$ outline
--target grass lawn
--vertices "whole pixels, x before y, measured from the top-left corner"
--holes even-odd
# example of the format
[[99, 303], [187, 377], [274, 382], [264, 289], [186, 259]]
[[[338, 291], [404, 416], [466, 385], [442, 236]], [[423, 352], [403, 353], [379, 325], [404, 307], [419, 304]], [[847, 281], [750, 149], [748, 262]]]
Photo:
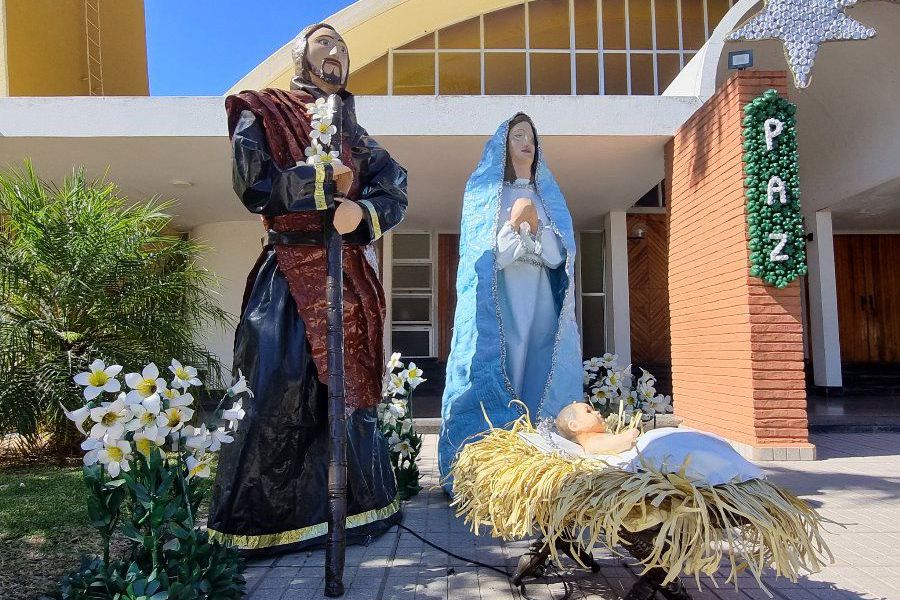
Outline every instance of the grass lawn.
[[99, 549], [100, 538], [89, 525], [86, 508], [87, 491], [82, 481], [81, 467], [48, 466], [21, 468], [0, 470], [0, 589], [2, 598], [33, 598], [51, 588], [67, 570], [78, 566], [80, 556]]
[[[53, 589], [63, 575], [78, 566], [82, 556], [101, 552], [102, 540], [89, 523], [86, 506], [87, 494], [80, 466], [68, 467], [43, 465], [23, 468], [0, 468], [0, 599], [32, 599]], [[116, 554], [127, 555], [128, 542], [123, 540], [113, 546], [119, 550]], [[207, 506], [202, 506], [200, 518], [205, 517]]]

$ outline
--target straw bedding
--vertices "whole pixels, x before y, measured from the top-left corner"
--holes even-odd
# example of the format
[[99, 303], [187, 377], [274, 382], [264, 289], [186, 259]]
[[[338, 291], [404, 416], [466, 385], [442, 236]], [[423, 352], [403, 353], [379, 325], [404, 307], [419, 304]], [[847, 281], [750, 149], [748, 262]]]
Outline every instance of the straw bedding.
[[619, 532], [655, 531], [652, 554], [642, 562], [647, 570], [660, 567], [667, 572], [665, 584], [684, 574], [700, 579], [701, 574], [714, 577], [724, 557], [729, 565], [727, 581], [737, 586], [739, 573], [749, 570], [764, 589], [761, 579], [764, 568], [771, 567], [777, 575], [796, 581], [802, 571], [816, 572], [833, 559], [819, 531], [824, 520], [801, 499], [765, 479], [713, 486], [695, 485], [681, 473], [661, 473], [643, 461], [641, 472], [630, 473], [594, 458], [574, 458], [543, 452], [521, 439], [518, 432], [536, 432], [524, 415], [510, 430], [494, 428], [479, 440], [469, 443], [460, 453], [452, 469], [454, 499], [452, 504], [477, 535], [480, 525], [489, 527], [493, 536], [507, 540], [542, 535], [550, 544], [553, 559], [558, 562], [555, 540], [577, 540], [590, 551], [598, 542], [612, 548], [624, 543]]

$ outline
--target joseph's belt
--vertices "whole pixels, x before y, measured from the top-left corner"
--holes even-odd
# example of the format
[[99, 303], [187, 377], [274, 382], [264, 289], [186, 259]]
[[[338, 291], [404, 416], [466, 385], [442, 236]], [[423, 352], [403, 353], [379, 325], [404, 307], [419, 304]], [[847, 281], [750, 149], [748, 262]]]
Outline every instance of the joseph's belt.
[[324, 244], [324, 232], [319, 232], [300, 231], [280, 232], [271, 230], [267, 230], [267, 244], [323, 246]]

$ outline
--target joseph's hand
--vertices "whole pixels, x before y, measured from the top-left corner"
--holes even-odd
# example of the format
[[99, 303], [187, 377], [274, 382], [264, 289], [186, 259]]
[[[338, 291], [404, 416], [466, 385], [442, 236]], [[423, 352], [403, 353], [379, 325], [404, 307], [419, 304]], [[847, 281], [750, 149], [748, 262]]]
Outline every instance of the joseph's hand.
[[336, 184], [338, 193], [342, 195], [346, 195], [353, 183], [353, 173], [350, 168], [343, 164], [339, 164], [337, 165], [333, 165], [333, 178]]
[[356, 229], [363, 218], [362, 208], [355, 201], [344, 199], [335, 199], [340, 203], [335, 210], [333, 222], [336, 231], [342, 235], [348, 234]]

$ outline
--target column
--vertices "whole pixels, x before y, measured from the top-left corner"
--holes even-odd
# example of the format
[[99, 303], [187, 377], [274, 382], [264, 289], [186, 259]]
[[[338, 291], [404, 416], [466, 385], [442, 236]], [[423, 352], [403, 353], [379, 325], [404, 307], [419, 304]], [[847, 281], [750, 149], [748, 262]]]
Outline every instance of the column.
[[810, 332], [814, 377], [815, 385], [825, 388], [842, 388], [841, 354], [839, 334], [832, 226], [832, 218], [830, 210], [823, 210], [815, 213], [811, 223], [813, 227], [813, 239], [807, 244]]
[[606, 277], [606, 319], [607, 327], [606, 338], [608, 351], [619, 355], [619, 365], [627, 365], [631, 363], [631, 344], [629, 292], [627, 223], [625, 211], [612, 211], [604, 217], [606, 236], [606, 257], [607, 262]]

